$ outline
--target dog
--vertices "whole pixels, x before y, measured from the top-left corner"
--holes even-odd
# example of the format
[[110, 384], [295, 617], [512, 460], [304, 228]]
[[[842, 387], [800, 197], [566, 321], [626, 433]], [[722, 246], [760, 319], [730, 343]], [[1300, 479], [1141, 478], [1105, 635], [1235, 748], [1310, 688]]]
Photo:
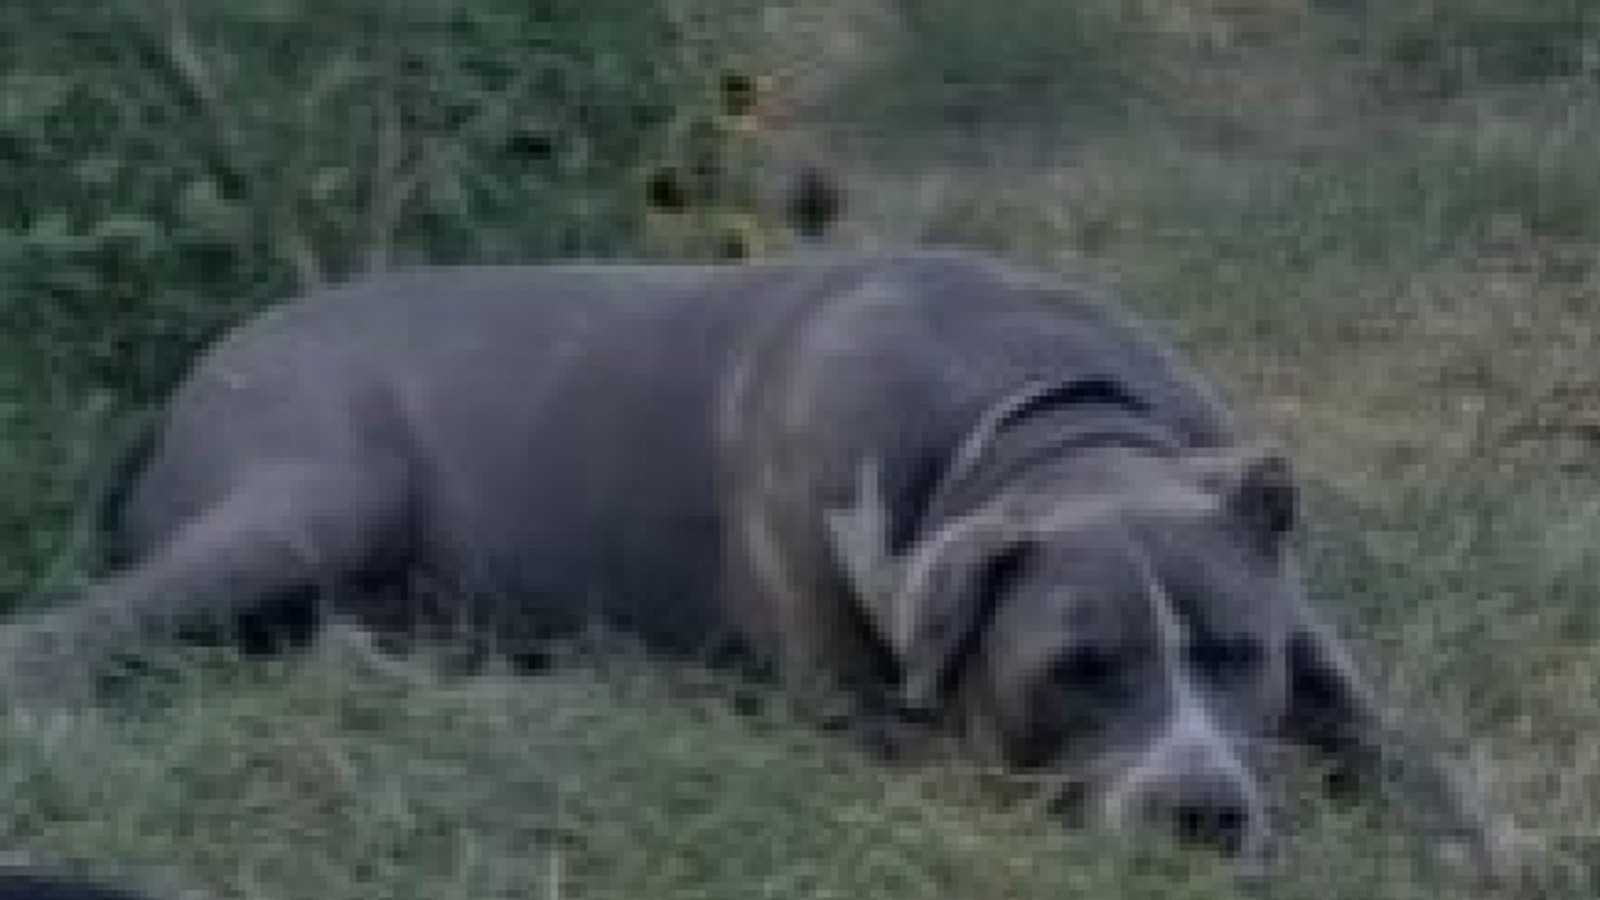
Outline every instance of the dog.
[[1286, 458], [1248, 437], [1208, 382], [1113, 298], [1026, 267], [962, 250], [921, 250], [868, 256], [826, 255], [734, 265], [590, 263], [416, 269], [366, 277], [277, 306], [218, 341], [177, 389], [116, 503], [114, 531], [126, 565], [81, 598], [12, 623], [0, 654], [6, 690], [23, 697], [82, 683], [110, 657], [197, 630], [224, 629], [250, 646], [306, 638], [329, 611], [383, 628], [449, 627], [486, 637], [513, 658], [598, 623], [668, 654], [752, 660], [819, 705], [846, 697], [854, 716], [916, 722], [953, 736], [986, 764], [1049, 775], [1066, 804], [1123, 831], [1163, 830], [1249, 861], [1270, 857], [1276, 831], [1264, 755], [1271, 746], [1303, 746], [1367, 786], [1402, 786], [1440, 839], [1482, 846], [1485, 824], [1436, 758], [1411, 752], [1330, 625], [1307, 603], [1296, 561], [1297, 490]]

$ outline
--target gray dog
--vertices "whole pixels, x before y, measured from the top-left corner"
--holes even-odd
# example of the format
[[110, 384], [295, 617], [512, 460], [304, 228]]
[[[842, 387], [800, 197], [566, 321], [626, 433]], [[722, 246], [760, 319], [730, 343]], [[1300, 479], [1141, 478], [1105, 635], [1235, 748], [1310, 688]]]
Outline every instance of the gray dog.
[[118, 532], [130, 566], [82, 599], [12, 626], [0, 661], [13, 691], [60, 689], [111, 655], [201, 626], [230, 627], [249, 640], [309, 627], [329, 607], [378, 625], [450, 620], [518, 655], [597, 621], [668, 653], [733, 653], [766, 663], [802, 696], [849, 696], [861, 712], [910, 716], [960, 738], [982, 762], [1046, 774], [1069, 803], [1121, 829], [1156, 826], [1258, 861], [1272, 844], [1263, 750], [1289, 744], [1314, 749], [1358, 781], [1405, 786], [1443, 837], [1480, 842], [1484, 832], [1435, 764], [1405, 753], [1339, 643], [1304, 600], [1293, 560], [1297, 493], [1281, 457], [1248, 445], [1203, 380], [1112, 306], [1046, 277], [974, 254], [922, 251], [877, 258], [827, 257], [736, 266], [577, 265], [417, 270], [328, 289], [257, 318], [212, 349], [177, 392], [120, 505]]

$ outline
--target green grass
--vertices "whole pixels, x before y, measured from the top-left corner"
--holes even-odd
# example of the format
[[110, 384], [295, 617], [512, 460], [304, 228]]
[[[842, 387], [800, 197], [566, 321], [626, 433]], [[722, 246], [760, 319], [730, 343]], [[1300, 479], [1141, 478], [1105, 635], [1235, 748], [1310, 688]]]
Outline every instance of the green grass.
[[[885, 49], [854, 78], [844, 80], [837, 90], [848, 97], [848, 111], [855, 124], [868, 126], [867, 134], [890, 145], [975, 135], [997, 125], [1012, 128], [1044, 126], [1051, 140], [1066, 139], [1068, 126], [1092, 127], [1127, 117], [1131, 107], [1153, 100], [1154, 79], [1147, 65], [1151, 20], [1137, 5], [1115, 0], [1087, 0], [1071, 4], [1026, 0], [984, 7], [953, 0], [914, 0], [904, 3], [898, 29], [885, 39]], [[884, 120], [896, 122], [897, 128], [871, 128]]]
[[1487, 83], [1538, 82], [1549, 78], [1593, 75], [1600, 43], [1600, 5], [1590, 0], [1555, 0], [1539, 4], [1507, 4], [1484, 0], [1402, 0], [1373, 7], [1360, 39], [1372, 53], [1396, 69], [1412, 85], [1435, 93], [1454, 94], [1466, 93]]
[[[1420, 724], [1466, 750], [1495, 805], [1530, 831], [1547, 897], [1582, 898], [1600, 889], [1600, 612], [1600, 443], [1599, 194], [1600, 97], [1590, 82], [1591, 5], [1514, 3], [1228, 3], [1198, 0], [1040, 5], [907, 4], [909, 23], [873, 0], [831, 0], [816, 19], [863, 30], [855, 50], [826, 49], [864, 63], [793, 127], [832, 139], [851, 178], [851, 236], [875, 240], [954, 240], [1083, 271], [1117, 285], [1216, 374], [1257, 421], [1291, 447], [1308, 488], [1310, 580], [1318, 598], [1353, 636], [1369, 669]], [[158, 395], [196, 345], [305, 276], [305, 247], [329, 273], [350, 270], [381, 245], [394, 259], [491, 259], [634, 251], [644, 240], [629, 206], [635, 170], [656, 161], [672, 118], [718, 70], [712, 47], [753, 66], [751, 50], [797, 60], [828, 36], [761, 29], [785, 10], [710, 1], [644, 6], [553, 4], [539, 23], [494, 0], [380, 7], [354, 0], [237, 5], [191, 0], [189, 24], [231, 124], [221, 131], [196, 116], [193, 72], [175, 78], [161, 4], [108, 4], [96, 13], [0, 6], [0, 603], [54, 597], [80, 583], [88, 499], [130, 410]], [[628, 658], [574, 665], [546, 678], [443, 678], [339, 645], [305, 660], [195, 662], [183, 681], [65, 720], [0, 719], [0, 845], [36, 858], [225, 898], [1161, 897], [1218, 900], [1238, 895], [1209, 861], [1157, 847], [1142, 853], [1051, 823], [1014, 787], [956, 772], [887, 769], [770, 709], [748, 713], [742, 687]], [[1276, 897], [1329, 898], [1473, 896], [1437, 879], [1389, 815], [1306, 798]], [[406, 95], [413, 139], [449, 152], [376, 245], [368, 185], [398, 67], [417, 74]], [[556, 136], [556, 159], [523, 159], [534, 126]], [[481, 118], [509, 92], [516, 116]]]
[[[1214, 858], [1163, 848], [1135, 848], [1059, 828], [1027, 803], [958, 775], [910, 768], [890, 776], [841, 742], [794, 724], [776, 711], [734, 711], [728, 685], [615, 657], [531, 685], [514, 678], [441, 679], [419, 666], [377, 665], [347, 647], [291, 664], [196, 663], [192, 678], [134, 712], [91, 712], [43, 723], [14, 717], [0, 724], [7, 761], [0, 790], [8, 814], [0, 831], [9, 848], [37, 859], [179, 887], [203, 887], [218, 897], [432, 898], [437, 897], [971, 897], [1098, 896], [1202, 898], [1232, 895], [1225, 872]], [[1286, 897], [1361, 896], [1363, 881], [1331, 894], [1316, 860], [1332, 845], [1344, 848], [1367, 877], [1393, 878], [1414, 868], [1410, 848], [1364, 816], [1312, 804], [1283, 887]]]

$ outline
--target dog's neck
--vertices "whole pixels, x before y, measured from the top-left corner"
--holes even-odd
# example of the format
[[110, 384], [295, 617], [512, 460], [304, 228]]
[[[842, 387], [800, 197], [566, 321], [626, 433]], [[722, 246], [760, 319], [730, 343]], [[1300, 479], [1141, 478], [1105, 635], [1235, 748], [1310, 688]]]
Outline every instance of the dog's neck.
[[1057, 494], [1069, 483], [1076, 494], [1116, 491], [1128, 457], [1171, 458], [1181, 451], [1180, 437], [1144, 409], [1109, 398], [1046, 407], [1007, 423], [992, 435], [980, 452], [953, 459], [937, 482], [920, 519], [918, 531], [925, 534], [1003, 497], [1025, 497], [1031, 493]]

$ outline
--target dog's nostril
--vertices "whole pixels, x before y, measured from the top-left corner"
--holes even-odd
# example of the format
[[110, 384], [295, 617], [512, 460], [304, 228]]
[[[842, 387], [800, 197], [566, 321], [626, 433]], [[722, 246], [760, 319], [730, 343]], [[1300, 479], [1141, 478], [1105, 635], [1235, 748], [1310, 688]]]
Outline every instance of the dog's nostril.
[[1201, 802], [1179, 803], [1172, 811], [1174, 827], [1179, 838], [1189, 842], [1209, 844], [1229, 853], [1239, 852], [1242, 848], [1249, 823], [1249, 815], [1243, 806], [1231, 803]]

